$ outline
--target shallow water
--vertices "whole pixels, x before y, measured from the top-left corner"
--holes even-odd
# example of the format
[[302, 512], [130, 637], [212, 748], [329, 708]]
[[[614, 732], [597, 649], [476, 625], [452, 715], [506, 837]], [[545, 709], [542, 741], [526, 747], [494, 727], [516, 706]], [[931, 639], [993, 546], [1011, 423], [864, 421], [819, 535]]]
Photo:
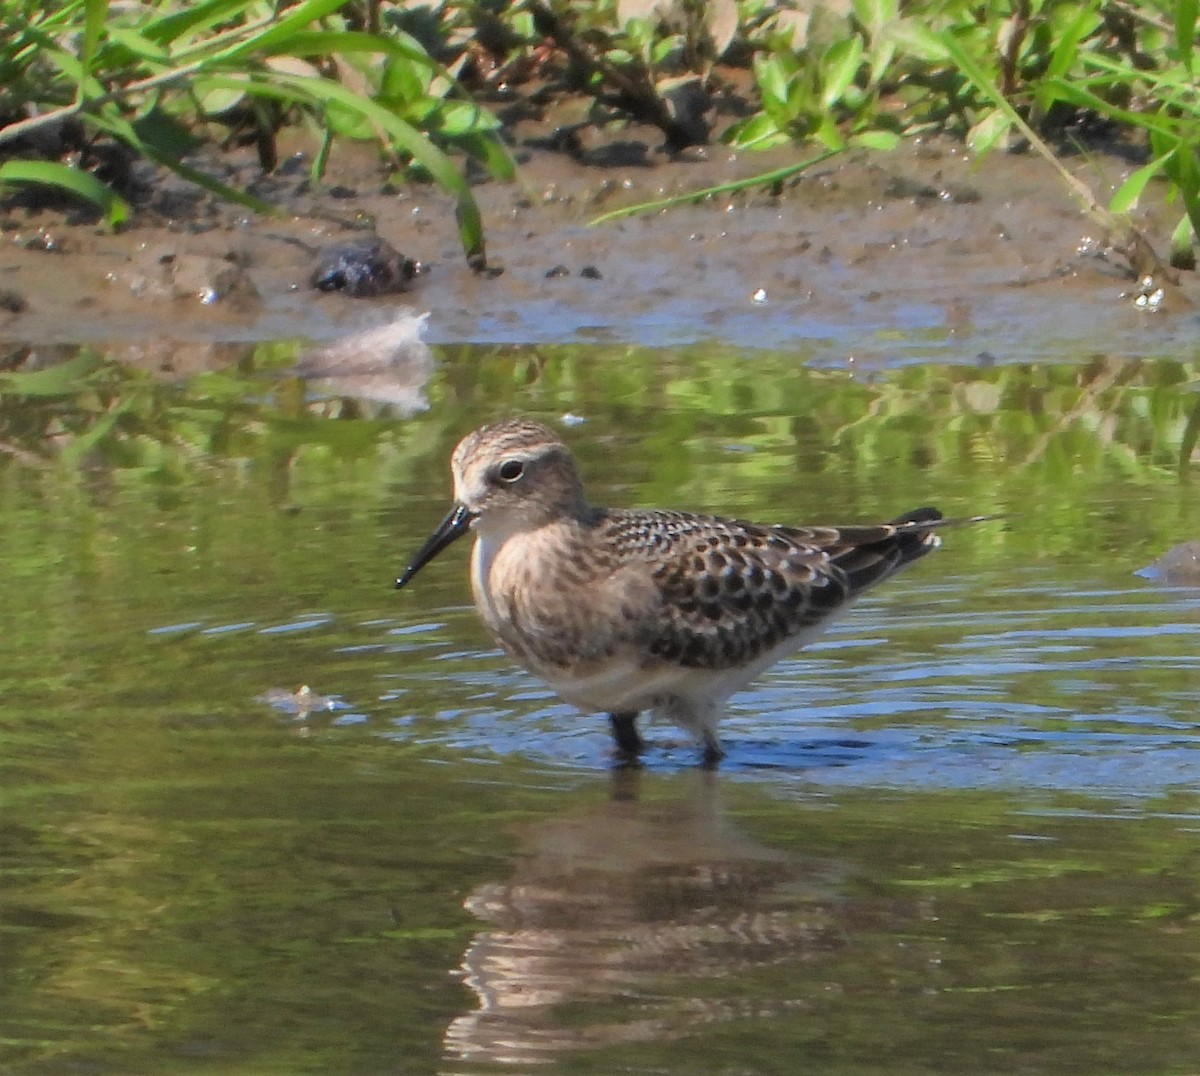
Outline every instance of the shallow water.
[[[846, 370], [800, 368], [789, 356], [714, 350], [440, 348], [427, 411], [404, 421], [366, 401], [314, 396], [286, 373], [294, 348], [248, 351], [234, 369], [161, 384], [81, 352], [70, 380], [0, 380], [0, 561], [7, 674], [0, 709], [0, 1069], [17, 1072], [641, 1072], [1190, 1073], [1200, 1065], [1196, 875], [1200, 826], [1200, 589], [1159, 587], [1132, 572], [1200, 533], [1194, 454], [1200, 406], [1197, 360]], [[447, 504], [446, 458], [458, 435], [485, 419], [518, 411], [566, 426], [597, 501], [714, 509], [769, 521], [842, 522], [885, 517], [930, 501], [952, 515], [1005, 512], [1005, 521], [947, 532], [943, 549], [859, 604], [820, 641], [737, 697], [723, 729], [729, 760], [711, 775], [676, 729], [651, 725], [644, 771], [613, 771], [603, 718], [575, 714], [493, 649], [466, 603], [465, 547], [447, 552], [401, 595], [391, 582]]]

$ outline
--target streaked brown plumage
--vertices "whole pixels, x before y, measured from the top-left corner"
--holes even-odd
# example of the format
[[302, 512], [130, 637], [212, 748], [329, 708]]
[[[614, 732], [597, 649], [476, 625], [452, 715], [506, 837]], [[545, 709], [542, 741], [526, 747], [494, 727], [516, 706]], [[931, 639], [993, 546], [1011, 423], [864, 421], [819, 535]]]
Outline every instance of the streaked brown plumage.
[[471, 573], [475, 604], [492, 635], [508, 653], [577, 707], [610, 713], [618, 749], [632, 755], [642, 748], [635, 722], [639, 711], [651, 709], [689, 730], [702, 743], [708, 763], [722, 756], [715, 730], [728, 698], [778, 659], [808, 643], [864, 591], [934, 549], [941, 513], [921, 508], [884, 525], [840, 527], [769, 526], [677, 511], [612, 510], [588, 505], [571, 453], [552, 431], [538, 423], [512, 419], [478, 429], [461, 440], [452, 457], [456, 504], [396, 584], [404, 587], [426, 562], [470, 528], [476, 534]]

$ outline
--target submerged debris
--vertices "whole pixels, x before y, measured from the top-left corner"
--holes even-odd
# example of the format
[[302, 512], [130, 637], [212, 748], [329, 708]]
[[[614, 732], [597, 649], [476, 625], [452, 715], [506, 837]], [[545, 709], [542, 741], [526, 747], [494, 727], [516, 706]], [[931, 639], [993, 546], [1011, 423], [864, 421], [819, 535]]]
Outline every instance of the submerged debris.
[[271, 688], [256, 699], [284, 712], [302, 717], [310, 713], [335, 710], [344, 705], [333, 697], [316, 695], [307, 684], [294, 691], [281, 688]]

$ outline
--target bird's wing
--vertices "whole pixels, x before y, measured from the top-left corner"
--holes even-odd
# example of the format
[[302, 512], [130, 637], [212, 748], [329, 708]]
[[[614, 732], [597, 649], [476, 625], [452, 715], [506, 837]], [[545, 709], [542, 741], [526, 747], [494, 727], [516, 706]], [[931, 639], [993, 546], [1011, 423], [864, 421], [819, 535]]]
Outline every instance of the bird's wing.
[[661, 660], [692, 667], [726, 668], [747, 663], [818, 623], [868, 588], [935, 547], [936, 541], [929, 526], [938, 514], [922, 510], [887, 525], [844, 527], [799, 527], [763, 526], [719, 518], [672, 512], [609, 512], [601, 522], [604, 543], [620, 563], [645, 562], [658, 599], [635, 628], [645, 646]]

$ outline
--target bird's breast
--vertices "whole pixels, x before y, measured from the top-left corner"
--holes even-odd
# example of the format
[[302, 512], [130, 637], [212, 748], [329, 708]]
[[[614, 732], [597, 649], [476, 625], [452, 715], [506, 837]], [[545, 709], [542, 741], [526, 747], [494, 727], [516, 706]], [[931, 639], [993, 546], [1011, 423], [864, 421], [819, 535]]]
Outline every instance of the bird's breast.
[[589, 554], [588, 544], [572, 531], [552, 526], [499, 539], [486, 533], [478, 536], [473, 552], [471, 577], [475, 603], [482, 619], [498, 642], [519, 661], [547, 679], [555, 679], [555, 674], [576, 673], [606, 662], [629, 645], [640, 620], [655, 600], [647, 573], [631, 567], [616, 570]]

